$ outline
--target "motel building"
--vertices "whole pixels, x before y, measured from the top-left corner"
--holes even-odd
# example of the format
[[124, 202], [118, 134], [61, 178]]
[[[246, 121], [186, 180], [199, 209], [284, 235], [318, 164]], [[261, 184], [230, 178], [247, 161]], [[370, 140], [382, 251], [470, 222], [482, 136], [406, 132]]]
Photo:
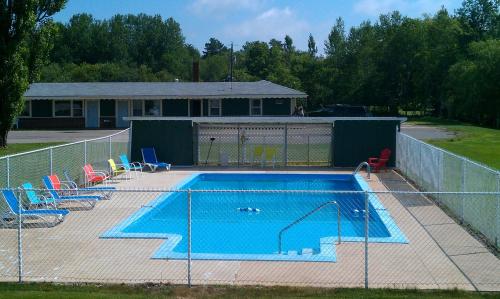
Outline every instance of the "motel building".
[[124, 128], [130, 125], [123, 117], [206, 117], [235, 116], [279, 116], [283, 117], [292, 115], [299, 100], [304, 100], [308, 97], [305, 93], [267, 81], [255, 82], [103, 82], [81, 83], [32, 83], [24, 96], [26, 103], [25, 108], [17, 123], [19, 129], [39, 129], [44, 128], [51, 129], [62, 128], [66, 129], [93, 128]]

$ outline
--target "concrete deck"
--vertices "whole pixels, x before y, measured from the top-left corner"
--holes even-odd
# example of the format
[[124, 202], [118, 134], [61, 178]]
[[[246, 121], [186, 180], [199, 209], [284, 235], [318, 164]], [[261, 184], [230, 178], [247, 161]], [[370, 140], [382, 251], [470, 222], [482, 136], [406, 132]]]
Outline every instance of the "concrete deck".
[[[27, 228], [22, 231], [23, 240], [24, 279], [28, 281], [83, 282], [142, 282], [187, 283], [187, 262], [182, 260], [154, 260], [150, 258], [165, 240], [155, 239], [99, 239], [100, 235], [125, 219], [161, 193], [115, 193], [111, 200], [99, 202], [93, 210], [73, 210], [64, 222], [54, 227]], [[500, 291], [500, 260], [430, 201], [424, 198], [408, 204], [408, 199], [397, 198], [389, 194], [379, 195], [379, 199], [387, 209], [396, 223], [409, 240], [408, 244], [369, 243], [369, 287], [421, 288], [456, 288], [469, 290]], [[364, 283], [364, 243], [343, 243], [337, 246], [337, 263], [232, 261], [192, 261], [192, 279], [194, 284], [227, 284], [242, 285], [246, 284], [336, 287], [362, 287]], [[121, 180], [114, 185], [121, 189], [140, 187], [144, 188], [169, 188], [196, 172], [192, 170], [175, 170], [170, 172], [146, 173], [141, 177], [127, 181]], [[16, 229], [0, 229], [0, 280], [17, 280], [17, 240]], [[387, 186], [375, 174], [368, 182], [374, 191], [387, 191]]]

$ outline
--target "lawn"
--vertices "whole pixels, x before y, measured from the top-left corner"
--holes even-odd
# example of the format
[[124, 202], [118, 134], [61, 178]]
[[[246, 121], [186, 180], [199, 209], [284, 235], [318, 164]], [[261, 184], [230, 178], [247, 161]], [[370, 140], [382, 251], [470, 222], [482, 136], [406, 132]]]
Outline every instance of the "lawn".
[[422, 291], [418, 290], [403, 290], [373, 289], [366, 291], [362, 289], [335, 289], [313, 288], [269, 287], [244, 287], [222, 286], [198, 286], [190, 289], [184, 286], [156, 285], [138, 285], [134, 286], [126, 285], [57, 285], [44, 283], [30, 284], [0, 283], [0, 298], [70, 298], [74, 299], [83, 298], [181, 298], [330, 298], [334, 297], [339, 298], [417, 298], [421, 299], [430, 298], [497, 298], [498, 294], [490, 293], [477, 293], [453, 290]]
[[410, 124], [421, 125], [429, 125], [439, 127], [456, 133], [456, 137], [448, 139], [425, 140], [429, 143], [457, 154], [482, 163], [496, 169], [500, 169], [500, 130], [480, 127], [469, 124], [452, 121], [441, 120], [433, 118], [423, 118], [418, 120], [409, 122]]
[[0, 148], [0, 157], [7, 156], [5, 155], [10, 155], [22, 152], [30, 151], [57, 145], [64, 144], [61, 142], [53, 142], [49, 143], [12, 143], [7, 146], [7, 148]]

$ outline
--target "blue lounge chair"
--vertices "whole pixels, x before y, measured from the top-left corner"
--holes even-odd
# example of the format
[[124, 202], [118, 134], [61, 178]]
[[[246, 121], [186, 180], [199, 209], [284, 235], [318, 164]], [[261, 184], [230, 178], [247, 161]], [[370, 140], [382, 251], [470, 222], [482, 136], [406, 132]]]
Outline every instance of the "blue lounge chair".
[[170, 170], [171, 166], [171, 164], [163, 162], [159, 162], [156, 155], [155, 150], [155, 149], [151, 147], [152, 148], [141, 148], [142, 155], [143, 159], [143, 163], [144, 165], [149, 167], [153, 172], [157, 170], [155, 169], [161, 168], [165, 168], [166, 170]]
[[43, 176], [43, 182], [51, 197], [56, 203], [71, 202], [79, 202], [88, 204], [90, 208], [94, 207], [97, 201], [102, 199], [102, 196], [92, 195], [60, 195], [54, 187], [51, 181], [49, 176]]
[[18, 218], [26, 218], [38, 218], [47, 221], [46, 217], [55, 217], [54, 225], [58, 223], [63, 221], [65, 217], [70, 211], [62, 209], [58, 210], [52, 209], [39, 209], [27, 210], [20, 207], [20, 203], [14, 192], [11, 190], [2, 190], [2, 194], [4, 199], [8, 206], [9, 210], [6, 214], [1, 217], [5, 219]]
[[140, 171], [142, 175], [143, 167], [140, 162], [129, 162], [127, 155], [123, 154], [119, 156], [119, 157], [122, 163], [121, 165], [125, 170], [130, 171]]
[[29, 201], [31, 206], [39, 206], [43, 205], [49, 209], [49, 205], [52, 205], [55, 209], [56, 207], [56, 203], [54, 199], [37, 193], [34, 189], [33, 185], [29, 182], [25, 182], [25, 183], [21, 185], [25, 192], [26, 196]]

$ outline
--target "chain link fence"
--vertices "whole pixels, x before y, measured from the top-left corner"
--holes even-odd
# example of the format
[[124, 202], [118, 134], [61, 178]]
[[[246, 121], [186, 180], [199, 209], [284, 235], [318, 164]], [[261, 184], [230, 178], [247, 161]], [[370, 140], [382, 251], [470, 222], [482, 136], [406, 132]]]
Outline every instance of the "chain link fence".
[[[20, 200], [20, 216], [9, 210], [1, 194], [2, 213], [0, 233], [0, 281], [12, 281], [165, 283], [184, 284], [280, 285], [332, 287], [415, 288], [454, 288], [485, 291], [500, 291], [500, 260], [472, 233], [442, 210], [434, 199], [446, 197], [450, 201], [460, 201], [464, 198], [471, 203], [493, 202], [500, 193], [444, 193], [286, 190], [150, 190], [122, 189], [114, 191], [110, 200], [102, 200], [92, 209], [83, 209], [75, 202], [57, 205], [57, 209], [69, 209], [69, 214], [62, 220], [56, 216], [54, 225], [50, 217], [37, 218], [22, 216], [29, 205], [23, 190], [12, 189]], [[470, 204], [479, 211], [483, 206]]]
[[479, 200], [469, 201], [466, 195], [458, 199], [454, 197], [450, 198], [445, 195], [437, 195], [436, 200], [451, 214], [472, 229], [482, 234], [498, 250], [500, 246], [500, 197], [496, 193], [500, 192], [500, 172], [465, 158], [433, 146], [404, 134], [397, 133], [397, 156], [396, 166], [405, 176], [417, 184], [422, 190], [432, 192], [493, 192], [488, 196], [484, 196]]
[[197, 130], [195, 155], [198, 165], [275, 167], [280, 166], [332, 166], [332, 151], [333, 129], [332, 124], [232, 124], [199, 123]]
[[84, 181], [83, 166], [89, 162], [97, 169], [109, 169], [107, 160], [112, 158], [119, 162], [119, 154], [128, 154], [129, 148], [129, 128], [117, 133], [107, 136], [94, 139], [55, 146], [33, 151], [16, 154], [0, 158], [0, 187], [17, 187], [26, 182], [31, 182], [36, 186], [41, 185], [41, 178], [46, 175], [56, 173], [62, 176], [65, 171], [75, 180], [80, 184]]

